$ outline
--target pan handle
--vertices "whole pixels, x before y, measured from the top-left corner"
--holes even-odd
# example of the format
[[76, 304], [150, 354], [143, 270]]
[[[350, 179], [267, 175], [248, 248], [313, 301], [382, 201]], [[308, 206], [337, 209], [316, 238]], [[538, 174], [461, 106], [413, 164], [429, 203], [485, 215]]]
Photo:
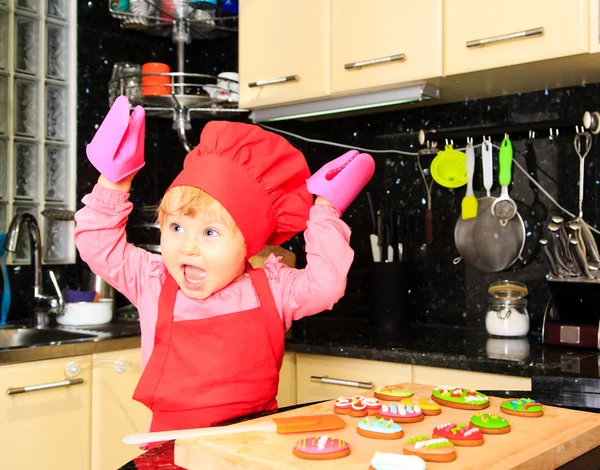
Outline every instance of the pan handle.
[[432, 209], [428, 208], [426, 212], [425, 219], [425, 225], [426, 243], [430, 246], [433, 242], [433, 216]]

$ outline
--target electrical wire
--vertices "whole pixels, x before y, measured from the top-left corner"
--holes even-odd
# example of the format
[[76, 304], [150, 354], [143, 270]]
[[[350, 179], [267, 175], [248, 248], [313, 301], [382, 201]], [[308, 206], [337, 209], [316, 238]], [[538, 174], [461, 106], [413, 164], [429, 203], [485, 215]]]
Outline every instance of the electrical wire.
[[[372, 153], [387, 153], [411, 156], [420, 156], [419, 152], [410, 152], [391, 149], [385, 150], [369, 149], [323, 140], [310, 138], [262, 124], [259, 124], [264, 128], [272, 131], [290, 136], [307, 142], [320, 144]], [[517, 161], [513, 160], [515, 167], [525, 175], [559, 210], [575, 219], [576, 215], [566, 209], [557, 202]], [[426, 187], [428, 198], [428, 207], [431, 207], [431, 188], [434, 183], [428, 184], [423, 170], [420, 163], [420, 158], [418, 158], [417, 163]], [[590, 230], [600, 235], [600, 230], [590, 226]], [[524, 157], [521, 151], [514, 149], [515, 152]], [[477, 144], [472, 147], [476, 148], [481, 147], [482, 144]], [[498, 145], [492, 144], [493, 148], [500, 149]], [[467, 148], [457, 148], [456, 150], [464, 151]]]

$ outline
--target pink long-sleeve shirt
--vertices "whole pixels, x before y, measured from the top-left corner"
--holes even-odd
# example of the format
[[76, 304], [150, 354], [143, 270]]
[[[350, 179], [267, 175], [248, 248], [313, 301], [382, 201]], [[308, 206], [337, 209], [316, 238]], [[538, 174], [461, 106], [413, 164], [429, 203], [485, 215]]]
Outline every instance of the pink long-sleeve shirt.
[[[76, 213], [75, 241], [81, 257], [93, 271], [129, 299], [139, 312], [141, 335], [142, 366], [146, 366], [154, 345], [154, 334], [158, 311], [158, 299], [167, 271], [160, 255], [151, 253], [127, 242], [125, 226], [134, 205], [129, 200], [129, 194], [95, 185], [91, 193], [83, 198], [84, 207]], [[312, 207], [305, 232], [307, 266], [303, 269], [291, 268], [280, 262], [272, 253], [265, 263], [265, 271], [285, 331], [291, 326], [292, 321], [330, 309], [343, 296], [346, 285], [346, 278], [355, 253], [349, 246], [350, 229], [340, 218], [338, 211], [333, 207], [317, 204]], [[248, 274], [203, 300], [190, 299], [179, 289], [174, 309], [174, 321], [202, 319], [255, 308], [260, 305]]]

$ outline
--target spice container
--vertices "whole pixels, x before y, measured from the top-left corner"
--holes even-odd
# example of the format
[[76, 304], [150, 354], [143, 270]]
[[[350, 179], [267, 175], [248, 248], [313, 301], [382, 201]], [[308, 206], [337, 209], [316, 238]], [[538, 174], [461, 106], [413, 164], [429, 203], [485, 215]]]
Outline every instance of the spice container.
[[524, 284], [514, 281], [510, 281], [502, 280], [494, 283], [490, 285], [488, 291], [492, 296], [488, 301], [488, 308], [485, 321], [487, 333], [491, 336], [498, 337], [508, 337], [515, 338], [528, 336], [529, 328], [529, 315], [527, 309], [527, 301], [525, 298], [528, 293], [528, 289]]

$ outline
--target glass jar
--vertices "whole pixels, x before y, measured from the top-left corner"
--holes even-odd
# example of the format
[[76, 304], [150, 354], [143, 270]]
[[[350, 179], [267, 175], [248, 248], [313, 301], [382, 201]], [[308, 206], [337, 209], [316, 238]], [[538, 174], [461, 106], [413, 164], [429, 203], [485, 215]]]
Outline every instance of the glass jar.
[[526, 299], [510, 300], [505, 300], [494, 298], [490, 298], [488, 302], [488, 309], [485, 321], [487, 331], [489, 335], [499, 337], [511, 337], [515, 338], [527, 336], [530, 325]]
[[488, 309], [485, 320], [487, 333], [491, 336], [498, 337], [508, 337], [513, 338], [526, 337], [529, 331], [530, 322], [527, 307], [527, 301], [524, 297], [529, 293], [527, 288], [522, 282], [502, 280], [494, 283], [490, 285], [488, 291], [492, 296], [488, 301]]

